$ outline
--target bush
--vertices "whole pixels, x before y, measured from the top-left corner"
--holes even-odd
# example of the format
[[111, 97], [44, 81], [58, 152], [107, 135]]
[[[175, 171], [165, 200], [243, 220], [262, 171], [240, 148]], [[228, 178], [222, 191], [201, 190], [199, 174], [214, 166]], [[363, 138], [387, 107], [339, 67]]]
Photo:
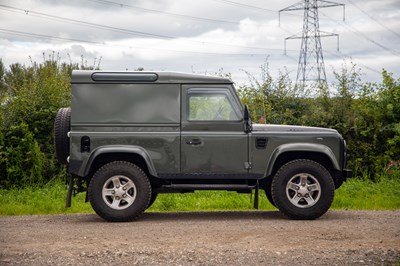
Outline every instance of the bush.
[[[73, 69], [92, 69], [86, 65], [70, 64], [60, 62], [60, 58], [53, 53], [41, 63], [32, 62], [30, 67], [16, 63], [11, 65], [7, 70], [0, 59], [0, 133], [3, 137], [2, 160], [2, 170], [0, 174], [0, 185], [7, 187], [13, 184], [23, 185], [32, 182], [43, 182], [40, 180], [48, 180], [63, 174], [65, 168], [57, 162], [54, 151], [53, 122], [58, 109], [70, 106], [70, 77]], [[34, 171], [30, 162], [38, 162]], [[32, 153], [33, 158], [25, 158], [28, 153]], [[24, 159], [27, 165], [22, 168], [21, 163]], [[22, 140], [28, 142], [17, 145], [17, 142]], [[22, 170], [27, 171], [23, 175]]]
[[248, 105], [254, 122], [274, 124], [286, 124], [312, 126], [333, 128], [339, 131], [347, 141], [349, 152], [349, 167], [355, 170], [355, 174], [359, 176], [368, 175], [373, 181], [391, 164], [400, 163], [400, 79], [394, 79], [392, 74], [382, 71], [382, 83], [362, 83], [360, 71], [353, 63], [348, 67], [345, 63], [339, 72], [334, 72], [336, 80], [332, 85], [331, 91], [311, 92], [312, 97], [308, 96], [307, 92], [299, 91], [289, 79], [287, 73], [282, 73], [275, 81], [268, 72], [268, 64], [261, 66], [261, 77], [257, 79], [249, 73], [250, 85], [242, 86], [239, 92], [243, 103]]
[[43, 165], [43, 155], [36, 140], [35, 140], [26, 123], [21, 123], [20, 125], [12, 126], [0, 133], [0, 170], [1, 172], [0, 187], [15, 187], [42, 183], [43, 179], [42, 175]]
[[[269, 73], [267, 61], [261, 68], [261, 78], [256, 78], [249, 73], [250, 83], [239, 88], [239, 94], [243, 103], [248, 105], [254, 122], [274, 124], [290, 124], [326, 127], [337, 129], [347, 141], [349, 150], [349, 167], [354, 169], [357, 176], [367, 176], [376, 182], [385, 171], [391, 171], [400, 164], [400, 79], [394, 79], [393, 75], [382, 70], [382, 83], [362, 83], [360, 71], [353, 63], [350, 67], [344, 65], [340, 72], [335, 72], [336, 81], [332, 84], [331, 91], [312, 92], [313, 97], [309, 96], [308, 91], [302, 91], [293, 84], [287, 72], [281, 72], [277, 79], [273, 79]], [[0, 184], [2, 188], [40, 183], [64, 174], [65, 168], [58, 163], [54, 155], [53, 122], [58, 108], [70, 106], [70, 77], [73, 69], [92, 69], [96, 67], [84, 65], [83, 59], [81, 65], [60, 62], [60, 58], [53, 53], [41, 63], [32, 62], [29, 67], [16, 63], [6, 69], [0, 58]]]

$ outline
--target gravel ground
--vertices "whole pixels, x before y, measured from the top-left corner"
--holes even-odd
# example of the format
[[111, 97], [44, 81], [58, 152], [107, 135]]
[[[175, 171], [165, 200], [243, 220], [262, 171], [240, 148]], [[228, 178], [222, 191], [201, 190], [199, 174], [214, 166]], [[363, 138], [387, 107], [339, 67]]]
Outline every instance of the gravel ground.
[[0, 265], [164, 265], [345, 265], [400, 265], [400, 210], [395, 211], [330, 211], [319, 219], [314, 221], [292, 221], [275, 211], [217, 212], [177, 213], [145, 213], [139, 221], [128, 223], [107, 223], [95, 215], [61, 215], [0, 217]]

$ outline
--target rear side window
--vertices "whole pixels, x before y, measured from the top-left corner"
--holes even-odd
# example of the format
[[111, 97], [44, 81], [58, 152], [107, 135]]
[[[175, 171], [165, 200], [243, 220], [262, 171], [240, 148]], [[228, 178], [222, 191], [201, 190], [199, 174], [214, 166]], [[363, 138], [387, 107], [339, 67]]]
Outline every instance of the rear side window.
[[72, 84], [72, 124], [157, 124], [180, 123], [180, 86], [176, 84], [135, 84], [131, 83], [127, 84]]
[[187, 96], [188, 96], [187, 103], [188, 103], [187, 114], [187, 121], [236, 121], [240, 120], [240, 111], [229, 90], [220, 89], [216, 90], [208, 89], [189, 89]]

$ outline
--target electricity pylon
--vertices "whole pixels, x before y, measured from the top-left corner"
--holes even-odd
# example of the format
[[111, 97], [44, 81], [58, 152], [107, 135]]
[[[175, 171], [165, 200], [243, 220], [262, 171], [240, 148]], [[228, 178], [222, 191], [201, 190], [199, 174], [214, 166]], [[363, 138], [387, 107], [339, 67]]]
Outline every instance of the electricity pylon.
[[279, 11], [279, 22], [280, 20], [280, 13], [286, 11], [291, 11], [304, 10], [303, 25], [303, 30], [301, 33], [285, 38], [285, 55], [286, 53], [286, 41], [292, 39], [302, 39], [298, 65], [297, 77], [296, 80], [296, 86], [302, 89], [308, 89], [312, 90], [316, 88], [323, 91], [327, 90], [327, 83], [323, 56], [321, 42], [321, 37], [326, 37], [337, 36], [337, 50], [339, 50], [339, 35], [334, 33], [321, 32], [319, 29], [319, 24], [318, 9], [323, 8], [341, 6], [343, 7], [343, 21], [345, 18], [345, 5], [343, 4], [321, 0], [304, 0], [290, 6]]

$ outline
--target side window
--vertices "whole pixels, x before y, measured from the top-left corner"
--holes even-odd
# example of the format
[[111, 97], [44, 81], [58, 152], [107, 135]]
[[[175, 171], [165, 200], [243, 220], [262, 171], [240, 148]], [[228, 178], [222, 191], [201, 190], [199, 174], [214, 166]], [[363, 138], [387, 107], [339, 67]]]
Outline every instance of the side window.
[[188, 96], [187, 121], [236, 121], [240, 120], [240, 115], [238, 107], [230, 93], [229, 90], [222, 90], [198, 89], [188, 89]]

